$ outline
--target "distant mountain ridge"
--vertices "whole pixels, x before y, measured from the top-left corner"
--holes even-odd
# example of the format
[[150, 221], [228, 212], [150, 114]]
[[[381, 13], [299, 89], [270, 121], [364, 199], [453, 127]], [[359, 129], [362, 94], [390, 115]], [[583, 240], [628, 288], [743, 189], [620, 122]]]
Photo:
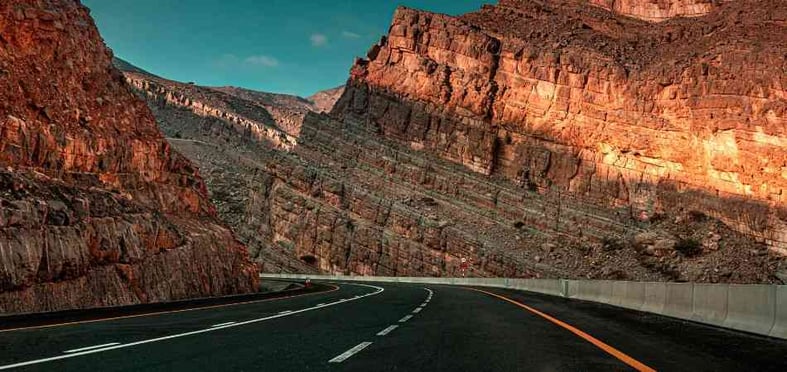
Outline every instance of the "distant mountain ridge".
[[302, 123], [309, 113], [330, 111], [344, 87], [317, 93], [309, 98], [257, 91], [236, 87], [207, 87], [165, 79], [150, 73], [116, 57], [113, 62], [140, 97], [145, 99], [156, 117], [159, 126], [173, 146], [199, 166], [208, 186], [211, 199], [217, 207], [219, 217], [229, 225], [249, 248], [252, 255], [266, 271], [310, 272], [315, 270], [305, 265], [283, 246], [272, 244], [268, 217], [260, 211], [270, 179], [259, 172], [258, 156], [278, 151], [290, 151], [296, 146]]

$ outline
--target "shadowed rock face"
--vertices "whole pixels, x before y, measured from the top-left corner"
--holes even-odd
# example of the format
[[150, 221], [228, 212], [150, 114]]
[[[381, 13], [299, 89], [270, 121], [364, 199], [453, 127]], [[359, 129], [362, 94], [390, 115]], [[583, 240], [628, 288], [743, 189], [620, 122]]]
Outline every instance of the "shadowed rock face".
[[163, 79], [140, 69], [120, 59], [115, 59], [115, 63], [124, 73], [126, 79], [138, 94], [147, 101], [168, 141], [200, 167], [208, 185], [211, 200], [217, 207], [219, 217], [230, 226], [242, 242], [247, 245], [252, 257], [260, 263], [262, 270], [280, 272], [310, 272], [316, 270], [313, 266], [300, 260], [289, 246], [277, 244], [271, 237], [268, 196], [273, 180], [269, 174], [260, 171], [260, 163], [272, 149], [287, 151], [293, 150], [306, 114], [313, 111], [329, 111], [342, 92], [343, 87], [317, 93], [309, 98], [255, 91], [236, 87], [206, 87]]
[[128, 304], [248, 292], [257, 290], [256, 267], [250, 263], [245, 249], [216, 217], [214, 208], [208, 200], [206, 186], [188, 160], [172, 150], [157, 128], [153, 117], [143, 102], [137, 99], [111, 64], [111, 56], [84, 7], [71, 0], [17, 0], [0, 2], [0, 312], [27, 312]]

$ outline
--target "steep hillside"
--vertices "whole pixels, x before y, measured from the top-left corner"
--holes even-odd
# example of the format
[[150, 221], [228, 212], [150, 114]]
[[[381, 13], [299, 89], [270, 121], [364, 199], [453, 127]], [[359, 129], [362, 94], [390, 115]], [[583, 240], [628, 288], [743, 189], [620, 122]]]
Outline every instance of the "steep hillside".
[[[251, 150], [239, 161], [254, 172], [254, 193], [241, 204], [261, 246], [270, 246], [312, 268], [330, 272], [387, 275], [455, 275], [674, 280], [717, 282], [778, 282], [787, 280], [784, 190], [785, 144], [787, 3], [778, 0], [680, 1], [504, 0], [458, 18], [399, 7], [388, 34], [352, 67], [345, 90], [329, 114], [306, 113], [294, 146]], [[206, 157], [208, 145], [191, 141], [194, 157]], [[220, 174], [233, 157], [211, 166]]]
[[214, 206], [208, 200], [205, 185], [192, 164], [168, 146], [147, 106], [133, 94], [111, 62], [112, 56], [102, 41], [85, 7], [72, 0], [14, 0], [0, 2], [0, 177], [0, 313], [46, 311], [97, 306], [107, 306], [248, 292], [257, 290], [257, 269], [248, 259], [246, 249], [216, 217]]
[[324, 270], [361, 273], [451, 275], [461, 271], [461, 257], [470, 260], [473, 274], [750, 282], [779, 282], [784, 275], [783, 187], [785, 100], [785, 2], [768, 0], [721, 3], [703, 17], [681, 18], [654, 23], [623, 17], [580, 1], [506, 1], [457, 18], [404, 8], [397, 10], [388, 36], [355, 63], [346, 90], [329, 117], [308, 116], [294, 152], [303, 164], [289, 166], [280, 161], [271, 168], [283, 185], [273, 197], [272, 217], [278, 239]]
[[311, 102], [312, 106], [312, 111], [319, 113], [330, 112], [335, 104], [344, 92], [345, 86], [340, 86], [338, 87], [318, 92], [307, 98]]
[[272, 181], [269, 175], [258, 170], [260, 158], [269, 158], [273, 149], [287, 151], [294, 148], [305, 115], [316, 109], [312, 101], [295, 96], [262, 92], [233, 87], [206, 87], [159, 78], [117, 58], [115, 65], [124, 71], [126, 79], [140, 96], [145, 99], [171, 144], [199, 166], [206, 180], [211, 200], [217, 207], [219, 217], [230, 226], [265, 271], [308, 272], [315, 270], [297, 259], [291, 247], [275, 244], [271, 239], [268, 214], [267, 188]]

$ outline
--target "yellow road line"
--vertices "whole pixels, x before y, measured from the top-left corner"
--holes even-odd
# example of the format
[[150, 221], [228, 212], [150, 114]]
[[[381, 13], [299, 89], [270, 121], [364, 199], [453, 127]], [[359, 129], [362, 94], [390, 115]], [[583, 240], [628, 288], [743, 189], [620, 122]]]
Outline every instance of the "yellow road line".
[[573, 333], [579, 337], [591, 343], [602, 350], [630, 366], [638, 371], [649, 372], [655, 372], [656, 370], [640, 362], [626, 354], [573, 326], [531, 307], [514, 300], [507, 297], [483, 290], [472, 288], [466, 288], [468, 289], [486, 294], [495, 297], [513, 304], [525, 309]]
[[329, 293], [337, 290], [340, 288], [334, 285], [326, 284], [327, 285], [333, 287], [333, 289], [326, 291], [317, 292], [294, 295], [265, 299], [248, 301], [241, 302], [190, 308], [177, 310], [162, 311], [123, 316], [69, 322], [59, 323], [37, 326], [23, 327], [0, 330], [0, 333], [22, 330], [38, 329], [89, 323], [101, 322], [105, 321], [141, 317], [165, 314], [191, 311], [241, 305], [279, 300], [316, 294]]

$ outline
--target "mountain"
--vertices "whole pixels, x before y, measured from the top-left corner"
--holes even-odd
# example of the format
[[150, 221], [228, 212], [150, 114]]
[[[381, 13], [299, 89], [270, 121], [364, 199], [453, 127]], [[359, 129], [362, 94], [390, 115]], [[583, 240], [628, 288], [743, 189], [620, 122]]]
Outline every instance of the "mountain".
[[111, 65], [112, 55], [103, 42], [86, 8], [74, 0], [15, 0], [0, 2], [0, 121], [0, 297], [0, 313], [32, 312], [130, 304], [250, 292], [258, 288], [257, 268], [249, 259], [245, 248], [216, 216], [215, 208], [208, 200], [206, 186], [191, 162], [172, 149], [161, 134], [149, 109], [133, 94], [119, 72]]
[[268, 271], [308, 272], [315, 271], [294, 256], [289, 247], [275, 244], [270, 237], [268, 215], [260, 210], [265, 208], [267, 188], [273, 180], [259, 170], [258, 158], [265, 157], [273, 150], [289, 151], [295, 147], [303, 120], [309, 112], [330, 109], [338, 97], [339, 88], [317, 94], [320, 103], [296, 96], [263, 92], [234, 87], [207, 87], [164, 79], [151, 74], [116, 57], [115, 65], [124, 72], [125, 77], [141, 98], [145, 99], [171, 144], [197, 164], [205, 176], [211, 198], [218, 208], [218, 214], [237, 234], [241, 241], [247, 245], [253, 257]]
[[331, 89], [320, 91], [307, 98], [307, 100], [311, 102], [312, 107], [312, 111], [320, 113], [325, 112], [330, 112], [335, 104], [342, 95], [346, 87], [341, 86]]
[[[332, 112], [337, 121], [356, 124], [396, 143], [456, 164], [486, 179], [486, 197], [464, 187], [465, 182], [424, 187], [466, 202], [483, 212], [516, 221], [543, 234], [600, 242], [602, 246], [636, 248], [658, 260], [638, 259], [640, 268], [621, 261], [630, 251], [601, 252], [588, 248], [581, 266], [596, 266], [585, 275], [608, 277], [605, 271], [640, 279], [768, 281], [776, 267], [783, 264], [786, 244], [783, 192], [787, 182], [782, 173], [785, 162], [785, 67], [787, 2], [773, 0], [714, 2], [692, 18], [677, 17], [656, 23], [625, 17], [575, 0], [501, 0], [498, 5], [487, 5], [478, 11], [455, 18], [401, 7], [396, 13], [388, 34], [353, 66], [346, 91]], [[526, 250], [554, 268], [566, 267], [549, 253]], [[768, 256], [756, 242], [767, 244], [771, 258], [750, 266], [751, 255]], [[624, 3], [648, 8], [656, 2], [631, 0]], [[422, 182], [429, 179], [428, 168], [420, 167]], [[732, 241], [719, 242], [719, 235], [736, 235]], [[567, 268], [570, 275], [581, 274], [585, 269]], [[661, 277], [649, 276], [655, 270]]]
[[[166, 134], [184, 139], [172, 141], [206, 173], [214, 201], [228, 200], [238, 223], [231, 223], [268, 271], [318, 271], [365, 275], [546, 277], [710, 282], [777, 283], [787, 276], [787, 243], [782, 195], [785, 187], [785, 72], [787, 3], [775, 0], [708, 1], [704, 0], [549, 0], [505, 0], [457, 17], [400, 7], [395, 13], [388, 33], [352, 66], [347, 84], [330, 112], [308, 111], [296, 130], [275, 120], [266, 122], [276, 136], [256, 136], [252, 123], [213, 111], [215, 120], [186, 107], [195, 99], [133, 83], [148, 100]], [[225, 88], [222, 92], [242, 100], [234, 105], [271, 113], [255, 95]]]

